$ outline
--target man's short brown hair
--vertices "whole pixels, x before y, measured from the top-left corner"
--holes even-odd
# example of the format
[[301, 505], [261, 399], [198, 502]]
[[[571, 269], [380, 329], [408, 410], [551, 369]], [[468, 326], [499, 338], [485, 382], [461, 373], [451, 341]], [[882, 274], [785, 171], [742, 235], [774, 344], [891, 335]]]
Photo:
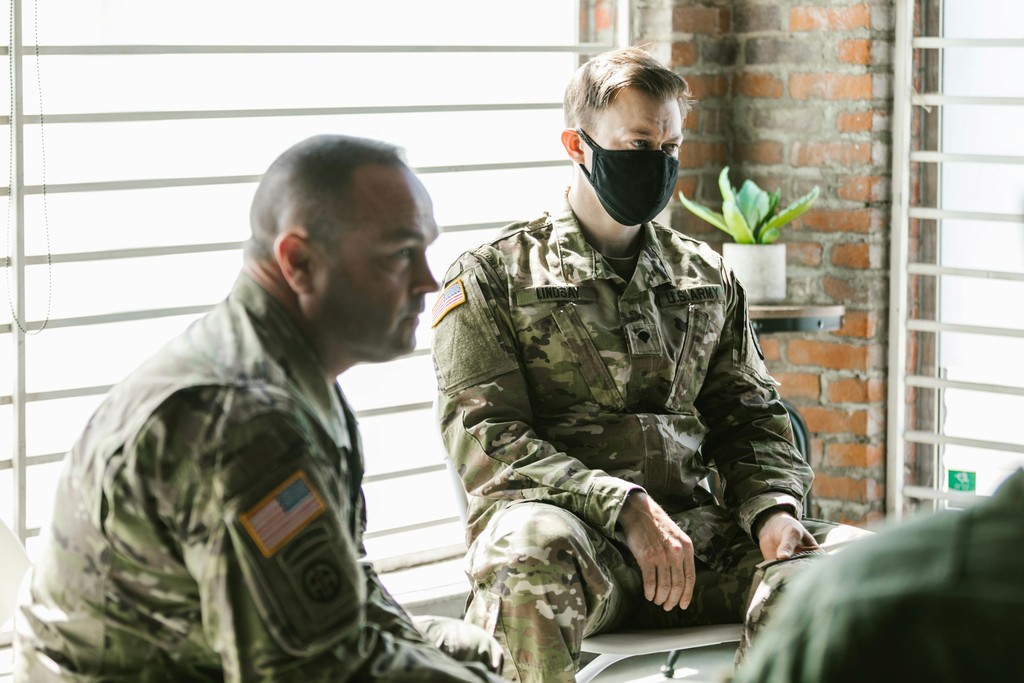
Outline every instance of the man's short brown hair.
[[341, 135], [322, 134], [308, 138], [292, 146], [278, 157], [263, 175], [255, 193], [250, 211], [252, 235], [245, 245], [245, 257], [255, 261], [272, 259], [274, 242], [279, 233], [300, 223], [311, 239], [321, 244], [331, 244], [341, 231], [338, 217], [348, 213], [345, 206], [353, 173], [361, 166], [372, 164], [405, 165], [402, 149], [388, 143], [365, 138]]
[[664, 100], [677, 99], [683, 116], [688, 111], [691, 93], [684, 79], [663, 65], [642, 49], [634, 47], [625, 47], [597, 55], [582, 65], [573, 76], [565, 91], [563, 111], [566, 128], [592, 128], [594, 115], [609, 105], [619, 91], [628, 87], [634, 87], [654, 97]]

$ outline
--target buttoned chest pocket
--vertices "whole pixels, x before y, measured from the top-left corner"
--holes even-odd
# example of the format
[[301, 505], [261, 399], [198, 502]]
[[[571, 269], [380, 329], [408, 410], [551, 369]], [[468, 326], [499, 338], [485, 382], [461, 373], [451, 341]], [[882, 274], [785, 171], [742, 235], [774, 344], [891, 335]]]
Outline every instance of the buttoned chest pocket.
[[688, 304], [686, 311], [685, 334], [677, 359], [671, 390], [668, 397], [667, 406], [670, 410], [690, 411], [704, 382], [719, 342], [722, 324], [720, 307], [713, 304]]
[[542, 416], [555, 414], [561, 410], [595, 402], [605, 408], [621, 408], [623, 400], [586, 326], [581, 320], [574, 304], [565, 304], [546, 311], [538, 311], [518, 331], [522, 353], [522, 362], [531, 393], [531, 404], [535, 413]]

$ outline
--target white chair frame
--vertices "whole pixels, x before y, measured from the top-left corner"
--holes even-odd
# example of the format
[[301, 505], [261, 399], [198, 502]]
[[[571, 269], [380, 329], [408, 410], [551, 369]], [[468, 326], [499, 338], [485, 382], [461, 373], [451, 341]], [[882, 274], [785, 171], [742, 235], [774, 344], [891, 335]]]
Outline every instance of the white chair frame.
[[4, 522], [0, 522], [0, 625], [4, 624], [15, 614], [17, 602], [30, 568], [30, 561], [22, 544], [15, 534]]

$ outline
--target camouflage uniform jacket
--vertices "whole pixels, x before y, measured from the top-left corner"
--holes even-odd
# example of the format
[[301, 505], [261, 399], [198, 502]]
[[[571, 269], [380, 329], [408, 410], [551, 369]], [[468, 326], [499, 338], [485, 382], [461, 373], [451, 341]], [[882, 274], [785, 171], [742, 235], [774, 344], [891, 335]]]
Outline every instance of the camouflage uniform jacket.
[[16, 648], [16, 679], [39, 683], [52, 680], [148, 683], [160, 681], [484, 681], [426, 643], [363, 558], [364, 509], [360, 485], [363, 471], [356, 424], [337, 385], [327, 379], [314, 354], [282, 308], [253, 281], [242, 274], [227, 299], [112, 390], [64, 461], [52, 525], [33, 572], [30, 603], [23, 606]]
[[931, 683], [959, 683], [965, 681], [1024, 681], [1024, 650], [1020, 643], [1024, 622], [1024, 472], [1019, 469], [1001, 484], [992, 496], [962, 510], [949, 509], [886, 522], [873, 537], [860, 540], [795, 577], [733, 680], [739, 683], [834, 683], [927, 681]]
[[632, 489], [643, 488], [671, 514], [709, 503], [709, 494], [697, 484], [715, 467], [723, 482], [730, 529], [705, 529], [706, 534], [747, 532], [758, 513], [781, 504], [798, 516], [813, 474], [791, 442], [791, 426], [750, 326], [744, 292], [728, 268], [708, 246], [655, 223], [645, 224], [638, 264], [629, 283], [624, 282], [586, 240], [568, 206], [560, 215], [508, 226], [497, 240], [462, 255], [449, 269], [434, 315], [434, 362], [440, 390], [439, 411], [445, 444], [470, 494], [468, 540], [475, 538], [498, 508], [518, 499], [546, 501], [567, 509], [611, 538], [625, 497]]

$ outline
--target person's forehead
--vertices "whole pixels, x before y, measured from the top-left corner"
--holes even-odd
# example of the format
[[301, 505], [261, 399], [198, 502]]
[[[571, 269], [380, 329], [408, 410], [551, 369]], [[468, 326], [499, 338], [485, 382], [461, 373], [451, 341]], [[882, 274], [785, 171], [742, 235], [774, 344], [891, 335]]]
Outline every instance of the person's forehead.
[[425, 188], [412, 171], [403, 165], [370, 164], [360, 167], [353, 172], [346, 206], [356, 224], [377, 226], [380, 239], [399, 241], [411, 239], [434, 239], [437, 231], [433, 216], [432, 202]]
[[681, 132], [682, 127], [681, 104], [677, 99], [668, 98], [664, 99], [650, 94], [636, 88], [628, 87], [617, 93], [607, 106], [596, 112], [596, 123], [611, 126], [631, 132], [652, 132], [656, 129], [660, 131], [667, 127], [674, 127], [677, 123]]
[[374, 208], [382, 208], [393, 205], [396, 201], [400, 203], [417, 203], [429, 199], [423, 186], [408, 168], [399, 164], [366, 164], [355, 169], [352, 173], [349, 192], [354, 204], [359, 207]]

